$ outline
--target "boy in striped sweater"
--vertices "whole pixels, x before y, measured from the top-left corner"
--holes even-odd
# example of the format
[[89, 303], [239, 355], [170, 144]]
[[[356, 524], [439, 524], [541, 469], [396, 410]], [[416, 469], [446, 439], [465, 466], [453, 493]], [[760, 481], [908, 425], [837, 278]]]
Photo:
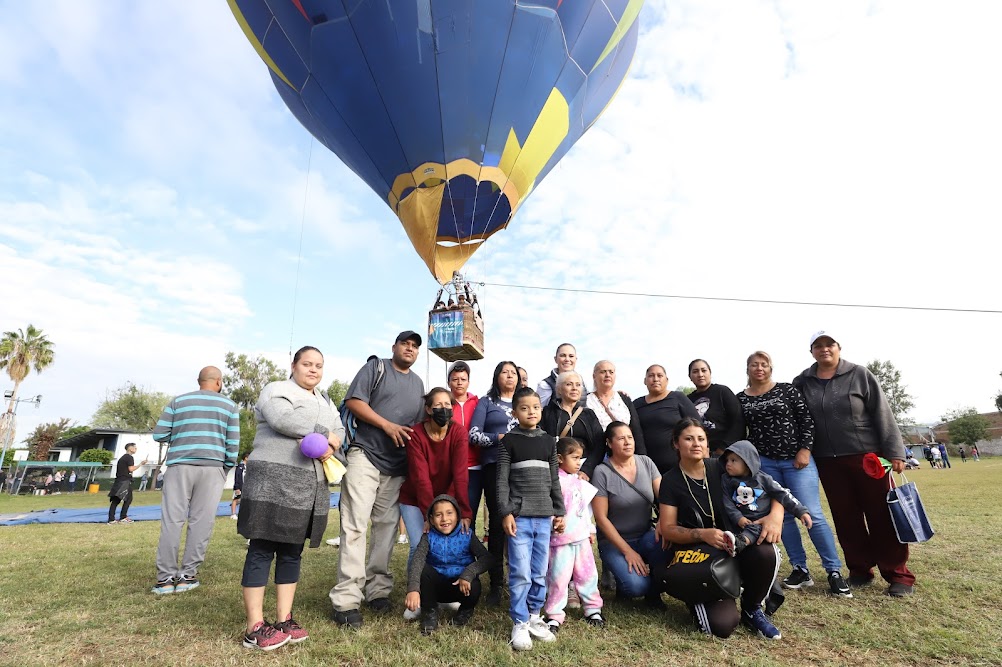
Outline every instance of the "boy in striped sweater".
[[513, 399], [513, 412], [520, 424], [503, 437], [500, 444], [497, 468], [497, 488], [499, 512], [502, 517], [502, 526], [508, 538], [510, 613], [513, 623], [511, 645], [516, 650], [531, 650], [533, 638], [548, 643], [556, 639], [540, 616], [546, 596], [545, 578], [548, 566], [550, 533], [563, 531], [565, 510], [559, 481], [556, 451], [554, 438], [538, 427], [542, 411], [539, 395], [529, 387], [516, 390]]

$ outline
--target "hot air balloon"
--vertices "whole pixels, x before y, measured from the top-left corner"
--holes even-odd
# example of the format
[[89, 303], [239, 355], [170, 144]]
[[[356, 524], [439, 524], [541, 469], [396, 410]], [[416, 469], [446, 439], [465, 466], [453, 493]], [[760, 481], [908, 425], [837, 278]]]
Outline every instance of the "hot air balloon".
[[327, 0], [227, 0], [239, 24], [267, 66], [280, 96], [302, 125], [370, 186], [398, 217], [414, 247], [439, 283], [446, 285], [483, 242], [506, 226], [534, 188], [601, 114], [623, 81], [636, 48], [641, 0]]

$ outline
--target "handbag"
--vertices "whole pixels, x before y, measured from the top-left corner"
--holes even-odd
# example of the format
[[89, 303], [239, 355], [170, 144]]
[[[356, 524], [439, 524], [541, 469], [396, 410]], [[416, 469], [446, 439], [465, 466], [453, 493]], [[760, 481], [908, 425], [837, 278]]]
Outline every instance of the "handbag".
[[724, 551], [703, 543], [674, 545], [665, 565], [661, 571], [653, 574], [658, 577], [661, 589], [669, 595], [688, 604], [700, 604], [728, 598], [735, 599], [740, 595], [741, 583], [737, 560]]
[[[737, 560], [727, 552], [704, 543], [689, 544], [673, 544], [665, 565], [657, 574], [664, 592], [688, 604], [699, 604], [718, 600], [739, 598], [741, 588], [741, 578]], [[713, 498], [722, 498], [719, 469], [716, 460], [708, 460], [706, 464], [707, 495], [713, 508]], [[703, 518], [696, 511], [693, 522], [699, 527], [703, 527]]]
[[935, 534], [930, 523], [916, 486], [913, 482], [908, 482], [904, 474], [899, 474], [905, 483], [900, 485], [896, 485], [893, 478], [893, 473], [888, 473], [889, 487], [887, 495], [888, 508], [898, 541], [904, 544], [926, 542]]

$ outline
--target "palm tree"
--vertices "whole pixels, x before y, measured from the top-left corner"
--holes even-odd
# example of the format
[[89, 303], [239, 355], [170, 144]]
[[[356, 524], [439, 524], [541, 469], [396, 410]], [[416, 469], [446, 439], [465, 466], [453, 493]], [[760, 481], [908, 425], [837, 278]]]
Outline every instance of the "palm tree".
[[27, 331], [21, 330], [4, 332], [0, 342], [0, 370], [5, 370], [14, 383], [14, 389], [7, 407], [7, 413], [13, 413], [19, 387], [32, 368], [39, 374], [54, 361], [54, 344], [46, 338], [42, 331], [29, 324]]

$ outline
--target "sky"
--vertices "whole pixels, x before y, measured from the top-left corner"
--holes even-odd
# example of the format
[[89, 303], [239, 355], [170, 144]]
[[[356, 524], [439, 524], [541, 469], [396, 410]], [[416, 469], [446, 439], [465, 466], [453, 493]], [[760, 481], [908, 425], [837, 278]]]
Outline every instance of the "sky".
[[[618, 388], [642, 396], [644, 368], [664, 364], [672, 386], [686, 384], [686, 364], [697, 357], [709, 360], [716, 381], [739, 391], [745, 384], [745, 357], [759, 349], [774, 356], [774, 379], [788, 381], [810, 364], [809, 337], [820, 328], [834, 333], [849, 361], [892, 360], [916, 402], [909, 418], [933, 423], [948, 410], [971, 406], [989, 412], [1002, 385], [1001, 315], [677, 299], [535, 290], [499, 284], [669, 295], [1001, 311], [997, 279], [1002, 216], [1002, 91], [997, 84], [1002, 42], [996, 37], [1002, 6], [977, 0], [858, 2], [647, 0], [640, 16], [641, 36], [630, 74], [605, 114], [535, 189], [506, 231], [492, 237], [465, 268], [477, 283], [486, 323], [486, 359], [473, 365], [472, 391], [483, 394], [497, 361], [510, 359], [527, 368], [535, 383], [548, 373], [557, 343], [574, 342], [588, 383], [594, 362], [608, 358], [618, 366]], [[286, 368], [292, 350], [309, 343], [326, 354], [325, 382], [350, 379], [371, 353], [387, 356], [399, 330], [423, 330], [437, 287], [386, 204], [298, 124], [276, 92], [265, 68], [224, 3], [77, 1], [44, 3], [0, 2], [0, 267], [0, 332], [35, 325], [56, 345], [54, 365], [23, 382], [21, 396], [43, 395], [40, 407], [18, 407], [18, 441], [38, 424], [66, 417], [85, 425], [107, 392], [128, 382], [172, 394], [193, 390], [201, 366], [222, 365], [226, 351], [266, 356]], [[415, 367], [429, 386], [445, 384], [445, 363], [423, 351]]]

